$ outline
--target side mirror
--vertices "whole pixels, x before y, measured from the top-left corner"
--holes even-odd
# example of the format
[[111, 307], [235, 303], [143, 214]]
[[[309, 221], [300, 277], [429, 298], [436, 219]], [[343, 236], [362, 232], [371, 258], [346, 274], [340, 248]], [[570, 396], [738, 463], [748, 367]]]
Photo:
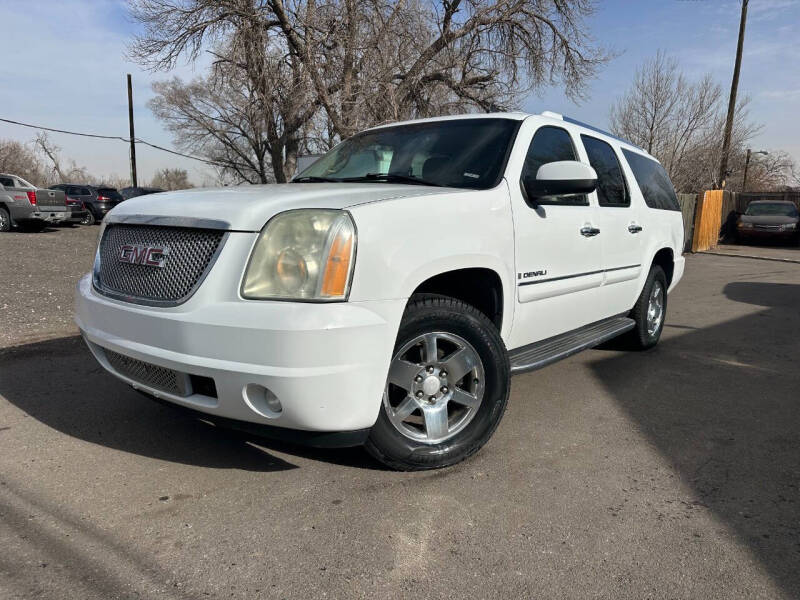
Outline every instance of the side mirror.
[[539, 198], [586, 194], [593, 192], [596, 188], [597, 182], [597, 174], [592, 167], [577, 161], [558, 161], [540, 165], [535, 178], [527, 177], [521, 182], [529, 201], [534, 202]]

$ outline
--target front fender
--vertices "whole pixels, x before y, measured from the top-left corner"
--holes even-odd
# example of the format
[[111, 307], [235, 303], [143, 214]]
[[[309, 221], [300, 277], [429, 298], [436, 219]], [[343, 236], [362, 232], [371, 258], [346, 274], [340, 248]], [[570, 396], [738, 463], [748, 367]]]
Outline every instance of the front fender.
[[350, 299], [354, 301], [407, 299], [422, 282], [441, 273], [466, 268], [487, 268], [497, 273], [503, 287], [504, 316], [501, 334], [505, 340], [510, 330], [513, 316], [514, 254], [514, 232], [507, 186], [505, 181], [491, 190], [454, 190], [452, 194], [440, 194], [433, 197], [400, 198], [356, 206], [350, 209], [358, 230], [357, 256]]

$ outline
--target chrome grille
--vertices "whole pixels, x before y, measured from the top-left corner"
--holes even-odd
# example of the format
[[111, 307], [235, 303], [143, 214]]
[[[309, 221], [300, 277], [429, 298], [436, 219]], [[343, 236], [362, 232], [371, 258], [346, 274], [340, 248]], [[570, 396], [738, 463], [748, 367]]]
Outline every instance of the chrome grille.
[[[146, 304], [174, 305], [185, 301], [194, 291], [210, 268], [226, 234], [223, 230], [181, 227], [123, 224], [108, 224], [99, 247], [99, 266], [95, 272], [95, 286], [101, 293], [128, 301]], [[121, 249], [125, 245], [143, 247], [169, 247], [169, 253], [161, 268], [142, 264], [121, 261]]]
[[186, 396], [189, 392], [185, 376], [179, 372], [152, 364], [104, 349], [106, 357], [112, 368], [120, 374], [150, 387], [181, 396]]

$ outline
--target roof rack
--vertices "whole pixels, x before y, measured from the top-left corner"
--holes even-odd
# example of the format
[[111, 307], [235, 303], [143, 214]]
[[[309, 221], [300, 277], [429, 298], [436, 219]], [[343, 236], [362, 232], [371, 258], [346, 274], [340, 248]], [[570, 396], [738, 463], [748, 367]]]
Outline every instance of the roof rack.
[[570, 117], [551, 111], [543, 111], [540, 115], [547, 117], [558, 119], [596, 132], [621, 142], [638, 149], [644, 151], [642, 148], [625, 139], [594, 126]]

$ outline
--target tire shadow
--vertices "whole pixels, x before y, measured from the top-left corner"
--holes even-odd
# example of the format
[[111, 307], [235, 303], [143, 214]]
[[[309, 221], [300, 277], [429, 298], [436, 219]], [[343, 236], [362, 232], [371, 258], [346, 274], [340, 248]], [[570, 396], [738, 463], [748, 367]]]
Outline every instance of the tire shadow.
[[727, 300], [759, 306], [765, 310], [707, 328], [683, 328], [650, 351], [609, 356], [591, 363], [596, 375], [620, 405], [694, 490], [698, 502], [736, 533], [790, 597], [800, 597], [800, 285], [758, 282], [728, 283], [722, 291]]

